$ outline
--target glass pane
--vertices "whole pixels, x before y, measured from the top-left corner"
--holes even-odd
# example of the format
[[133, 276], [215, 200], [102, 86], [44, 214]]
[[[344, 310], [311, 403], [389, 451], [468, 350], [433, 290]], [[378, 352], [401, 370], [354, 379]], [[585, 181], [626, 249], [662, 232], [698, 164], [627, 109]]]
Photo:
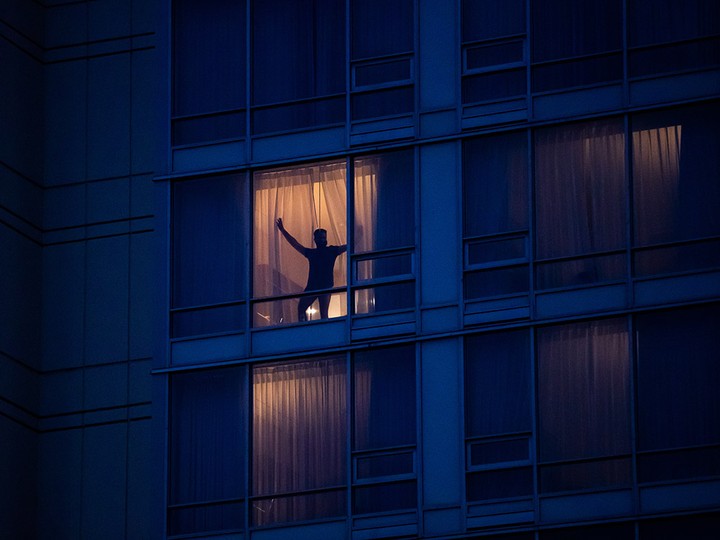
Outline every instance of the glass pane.
[[632, 482], [631, 459], [627, 458], [618, 459], [544, 466], [539, 467], [540, 485], [540, 491], [544, 493], [625, 486], [629, 486]]
[[186, 336], [244, 330], [245, 326], [245, 305], [235, 305], [171, 313], [172, 336], [176, 338]]
[[569, 256], [621, 248], [625, 245], [626, 216], [625, 145], [622, 120], [610, 119], [535, 130], [535, 154], [537, 229], [537, 255], [541, 258]]
[[618, 54], [605, 56], [533, 67], [533, 92], [542, 92], [580, 86], [584, 86], [617, 81], [621, 81], [623, 76], [622, 56]]
[[253, 54], [253, 97], [255, 105], [278, 103], [300, 99], [330, 95], [345, 92], [345, 14], [344, 3], [336, 0], [313, 0], [309, 9], [307, 3], [291, 0], [252, 0]]
[[506, 260], [526, 258], [526, 241], [525, 237], [512, 238], [473, 242], [468, 245], [467, 258], [468, 256], [467, 265], [473, 265]]
[[239, 530], [244, 528], [245, 516], [244, 503], [226, 503], [184, 508], [173, 508], [168, 511], [168, 531], [170, 535], [191, 534], [214, 531], [220, 531]]
[[720, 475], [720, 448], [715, 447], [707, 448], [693, 448], [668, 452], [645, 454], [638, 454], [638, 482], [657, 482], [683, 480], [690, 478], [700, 478]]
[[[254, 178], [253, 288], [255, 297], [281, 296], [345, 285], [346, 213], [346, 163], [342, 161], [255, 173]], [[304, 320], [305, 309], [299, 309], [298, 300], [288, 300], [263, 306], [259, 304], [255, 306], [253, 320], [261, 325]], [[333, 313], [342, 314], [343, 306], [340, 302]], [[277, 219], [281, 219], [285, 233], [279, 229]]]
[[519, 497], [533, 495], [533, 476], [531, 466], [513, 469], [502, 469], [468, 474], [466, 482], [467, 501], [478, 501]]
[[547, 289], [597, 284], [605, 282], [620, 281], [626, 279], [626, 260], [625, 255], [606, 255], [554, 262], [537, 264], [537, 288], [542, 289]]
[[414, 444], [416, 439], [416, 415], [415, 350], [413, 346], [404, 346], [354, 354], [354, 409], [353, 417], [355, 450], [379, 449], [396, 446]]
[[344, 510], [343, 491], [301, 495], [270, 499], [271, 496], [327, 487], [343, 486], [346, 479], [346, 402], [346, 362], [343, 356], [296, 362], [264, 365], [253, 368], [252, 487], [254, 495], [268, 496], [268, 500], [253, 502], [254, 524], [261, 524], [308, 519], [342, 514]]
[[[170, 435], [170, 504], [178, 504], [243, 498], [245, 487], [245, 426], [243, 410], [244, 396], [244, 372], [237, 368], [232, 368], [175, 375], [171, 376]], [[224, 505], [177, 512], [177, 525], [190, 530], [207, 530], [221, 528], [227, 518], [233, 522], [240, 518], [236, 515], [237, 507]]]
[[466, 415], [466, 434], [470, 437], [490, 436], [532, 430], [530, 406], [530, 354], [529, 335], [526, 330], [480, 335], [467, 338], [465, 344], [466, 379], [465, 393]]
[[485, 270], [466, 273], [464, 277], [464, 283], [465, 299], [467, 300], [522, 293], [527, 293], [529, 289], [529, 271], [527, 266], [519, 266], [517, 267]]
[[417, 506], [417, 486], [416, 481], [408, 481], [390, 484], [357, 487], [353, 488], [353, 510], [355, 514], [362, 514], [409, 509], [415, 509]]
[[235, 139], [245, 137], [245, 112], [232, 112], [218, 115], [178, 119], [172, 121], [172, 138], [174, 146], [199, 143], [212, 140]]
[[364, 281], [402, 275], [412, 275], [412, 256], [409, 254], [400, 254], [402, 255], [381, 256], [371, 259], [362, 259], [356, 261], [356, 279], [359, 281]]
[[358, 87], [407, 80], [411, 78], [411, 61], [408, 57], [400, 60], [361, 65], [355, 66], [355, 86]]
[[485, 235], [525, 229], [528, 227], [528, 173], [527, 136], [524, 131], [467, 140], [463, 144], [463, 168], [464, 232], [465, 236]]
[[634, 254], [634, 267], [635, 275], [639, 277], [665, 273], [684, 272], [692, 270], [707, 269], [720, 267], [720, 241], [716, 240], [706, 241], [706, 242], [683, 245], [677, 245], [652, 249], [644, 249]]
[[415, 198], [414, 155], [412, 150], [403, 150], [354, 159], [354, 244], [356, 253], [412, 246], [415, 244]]
[[488, 73], [464, 77], [462, 81], [462, 100], [464, 104], [505, 99], [516, 97], [524, 97], [527, 91], [526, 76], [526, 70], [520, 69]]
[[358, 457], [356, 461], [356, 478], [359, 480], [383, 477], [406, 474], [412, 474], [414, 471], [414, 456], [412, 452], [406, 452], [404, 453], [388, 454], [362, 457]]
[[516, 34], [525, 33], [526, 25], [525, 18], [525, 0], [462, 0], [462, 42], [476, 41]]
[[630, 0], [628, 4], [628, 23], [630, 42], [630, 46], [645, 45], [669, 42], [716, 34], [720, 32], [720, 4], [715, 0], [686, 0], [679, 2], [672, 0]]
[[475, 466], [514, 461], [529, 460], [529, 442], [527, 438], [509, 440], [471, 443], [469, 448], [470, 454], [470, 465]]
[[523, 41], [512, 41], [495, 44], [472, 47], [466, 50], [466, 68], [468, 70], [487, 67], [509, 63], [520, 62], [524, 61], [524, 45]]
[[717, 360], [720, 347], [720, 307], [709, 306], [638, 315], [636, 321], [638, 349], [638, 425], [640, 450], [656, 450], [678, 448], [689, 446], [720, 443], [720, 392], [720, 364]]
[[635, 245], [643, 245], [720, 235], [720, 182], [716, 181], [720, 174], [720, 132], [716, 129], [720, 119], [720, 104], [694, 106], [667, 111], [632, 116], [633, 194], [635, 221]]
[[716, 540], [720, 532], [720, 514], [705, 514], [644, 521], [639, 521], [640, 540]]
[[720, 65], [720, 39], [709, 39], [699, 42], [683, 43], [658, 47], [651, 49], [630, 51], [629, 58], [629, 77], [638, 77], [710, 67]]
[[552, 461], [607, 456], [629, 453], [631, 448], [630, 415], [630, 373], [627, 330], [625, 319], [608, 319], [538, 329], [538, 334], [539, 461]]
[[254, 526], [260, 526], [297, 521], [301, 521], [344, 516], [347, 512], [347, 495], [344, 489], [310, 493], [276, 497], [269, 499], [255, 499], [252, 504], [252, 521]]
[[623, 0], [585, 0], [581, 2], [574, 0], [535, 0], [532, 5], [533, 43], [534, 62], [585, 55], [621, 49], [623, 42]]
[[245, 237], [245, 190], [244, 175], [230, 175], [174, 183], [172, 187], [173, 239], [173, 307], [184, 307], [242, 300], [245, 293], [245, 258], [246, 254]]
[[415, 282], [409, 282], [407, 283], [385, 285], [369, 288], [358, 289], [354, 291], [354, 314], [362, 314], [380, 313], [386, 311], [414, 309], [415, 305]]
[[360, 120], [405, 114], [414, 112], [414, 91], [413, 87], [402, 87], [352, 95], [351, 102], [352, 120]]
[[395, 0], [391, 2], [384, 0], [351, 0], [352, 47], [352, 59], [358, 59], [375, 57], [413, 51], [413, 33], [414, 19], [413, 0]]
[[245, 107], [245, 22], [246, 4], [244, 0], [173, 0], [173, 67], [174, 83], [173, 110], [175, 115], [189, 115]]
[[253, 125], [252, 129], [254, 134], [261, 134], [281, 131], [307, 128], [311, 127], [344, 123], [346, 114], [345, 107], [345, 101], [344, 97], [340, 97], [301, 103], [293, 103], [270, 108], [255, 109], [252, 115]]
[[263, 327], [343, 317], [347, 315], [347, 294], [343, 292], [318, 295], [310, 294], [287, 299], [253, 303], [253, 314], [252, 312], [253, 328]]

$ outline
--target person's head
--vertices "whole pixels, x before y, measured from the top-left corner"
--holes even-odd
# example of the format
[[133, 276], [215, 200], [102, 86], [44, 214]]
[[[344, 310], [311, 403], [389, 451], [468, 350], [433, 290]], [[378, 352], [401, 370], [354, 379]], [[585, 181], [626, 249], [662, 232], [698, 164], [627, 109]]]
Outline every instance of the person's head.
[[313, 234], [313, 236], [315, 243], [318, 247], [327, 247], [327, 231], [324, 229], [316, 229]]

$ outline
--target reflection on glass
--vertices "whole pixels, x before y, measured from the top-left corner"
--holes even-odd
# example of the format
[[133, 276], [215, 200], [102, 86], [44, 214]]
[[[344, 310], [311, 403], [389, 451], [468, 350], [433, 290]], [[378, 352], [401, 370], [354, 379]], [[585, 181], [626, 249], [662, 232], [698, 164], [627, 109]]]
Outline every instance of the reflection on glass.
[[[296, 316], [299, 299], [303, 296], [299, 296], [285, 299], [256, 302], [253, 305], [253, 327], [261, 327], [274, 326], [298, 321]], [[328, 310], [328, 318], [333, 318], [342, 317], [347, 315], [347, 296], [345, 292], [329, 293], [330, 299]], [[314, 321], [321, 320], [320, 308], [318, 300], [314, 300], [305, 311], [305, 316], [307, 321]], [[287, 313], [291, 316], [289, 321], [284, 318]]]

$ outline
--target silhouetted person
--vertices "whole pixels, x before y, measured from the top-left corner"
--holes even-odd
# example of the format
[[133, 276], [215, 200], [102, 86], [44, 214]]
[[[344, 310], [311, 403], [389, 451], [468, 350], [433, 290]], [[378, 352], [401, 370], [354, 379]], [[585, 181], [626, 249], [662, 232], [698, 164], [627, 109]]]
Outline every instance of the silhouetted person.
[[[276, 222], [277, 227], [291, 246], [308, 259], [309, 264], [307, 284], [304, 291], [312, 291], [332, 288], [334, 284], [333, 270], [336, 258], [347, 250], [347, 245], [333, 246], [327, 246], [327, 231], [323, 229], [316, 229], [312, 235], [317, 248], [308, 248], [299, 243], [284, 227], [281, 217]], [[306, 311], [314, 301], [318, 299], [321, 318], [328, 318], [328, 308], [330, 301], [330, 294], [325, 293], [314, 296], [305, 296], [300, 298], [298, 306], [298, 321], [307, 321]]]

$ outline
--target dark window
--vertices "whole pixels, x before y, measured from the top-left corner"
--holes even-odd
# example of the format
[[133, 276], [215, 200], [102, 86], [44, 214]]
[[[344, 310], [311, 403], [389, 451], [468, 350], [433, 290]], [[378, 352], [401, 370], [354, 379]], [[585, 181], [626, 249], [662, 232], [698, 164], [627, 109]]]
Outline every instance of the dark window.
[[245, 299], [245, 284], [246, 230], [245, 215], [246, 185], [242, 174], [199, 179], [174, 183], [172, 188], [173, 230], [173, 284], [172, 288], [173, 324], [173, 334], [177, 336], [240, 329], [244, 327], [244, 306], [237, 303]]
[[412, 52], [414, 47], [413, 38], [413, 0], [351, 0], [352, 58], [356, 60]]
[[223, 530], [243, 529], [244, 525], [245, 467], [245, 441], [246, 433], [244, 415], [244, 370], [234, 368], [214, 371], [175, 375], [171, 377], [170, 433], [170, 483], [169, 531], [171, 535]]
[[662, 519], [643, 521], [639, 522], [639, 540], [683, 540], [687, 539], [700, 540], [715, 540], [720, 534], [720, 514], [702, 514], [700, 515], [685, 516], [666, 519]]
[[631, 480], [628, 454], [631, 450], [630, 399], [630, 373], [628, 339], [625, 319], [610, 319], [543, 328], [538, 330], [538, 354], [539, 452], [541, 491], [547, 492], [589, 488], [611, 485], [625, 485]]
[[644, 453], [638, 456], [641, 481], [666, 480], [688, 477], [718, 474], [720, 462], [720, 433], [717, 428], [720, 424], [720, 401], [717, 390], [720, 386], [720, 364], [717, 360], [717, 352], [720, 348], [720, 309], [716, 306], [710, 306], [638, 315], [636, 325], [638, 348], [638, 429], [639, 449]]
[[240, 113], [218, 114], [245, 107], [246, 38], [245, 9], [245, 0], [174, 0], [173, 5], [173, 114], [185, 118], [174, 123], [174, 144], [183, 144], [217, 139], [243, 136], [245, 129], [244, 116]]
[[525, 33], [525, 0], [462, 0], [462, 42], [468, 42], [492, 39], [510, 35]]

